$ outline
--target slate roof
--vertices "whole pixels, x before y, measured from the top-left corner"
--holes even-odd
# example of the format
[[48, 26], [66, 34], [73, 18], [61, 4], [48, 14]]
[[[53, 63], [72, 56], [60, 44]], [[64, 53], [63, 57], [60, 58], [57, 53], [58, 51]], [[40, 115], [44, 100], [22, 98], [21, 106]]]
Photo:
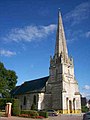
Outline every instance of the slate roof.
[[13, 90], [12, 89], [10, 93], [11, 95], [12, 97], [15, 93], [20, 87], [21, 86], [16, 86]]
[[15, 95], [24, 94], [34, 92], [39, 92], [44, 88], [49, 77], [48, 75], [47, 77], [45, 77], [34, 80], [24, 82], [21, 86], [19, 86], [12, 91], [12, 94]]

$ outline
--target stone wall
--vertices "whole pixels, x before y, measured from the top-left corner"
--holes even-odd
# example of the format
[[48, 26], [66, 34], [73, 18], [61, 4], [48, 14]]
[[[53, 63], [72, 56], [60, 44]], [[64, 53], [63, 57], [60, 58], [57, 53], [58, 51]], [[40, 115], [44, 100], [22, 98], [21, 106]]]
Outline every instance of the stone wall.
[[[36, 104], [35, 105], [37, 109], [38, 105], [38, 93], [30, 93], [32, 94], [28, 94], [15, 96], [16, 97], [20, 100], [20, 108], [24, 110], [27, 109], [31, 109], [31, 107], [34, 101], [34, 96], [36, 96]], [[26, 98], [26, 103], [25, 101]]]

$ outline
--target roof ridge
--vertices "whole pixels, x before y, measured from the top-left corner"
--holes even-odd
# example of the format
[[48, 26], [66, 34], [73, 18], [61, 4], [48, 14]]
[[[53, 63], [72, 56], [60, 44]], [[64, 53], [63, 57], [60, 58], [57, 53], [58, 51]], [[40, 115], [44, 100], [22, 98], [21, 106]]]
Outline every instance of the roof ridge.
[[44, 79], [44, 78], [48, 78], [50, 76], [45, 76], [47, 77], [43, 77], [31, 80], [27, 81], [26, 81], [22, 84], [29, 82], [31, 82]]

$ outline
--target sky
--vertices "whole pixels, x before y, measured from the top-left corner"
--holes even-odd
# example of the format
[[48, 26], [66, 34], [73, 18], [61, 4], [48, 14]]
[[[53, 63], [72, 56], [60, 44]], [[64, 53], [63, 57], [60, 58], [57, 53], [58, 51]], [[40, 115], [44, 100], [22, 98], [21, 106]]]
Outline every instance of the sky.
[[18, 76], [18, 80], [17, 85], [19, 85], [26, 81], [35, 79], [50, 75], [49, 74], [50, 56], [54, 54], [56, 37], [56, 33], [58, 17], [58, 9], [59, 7], [62, 14], [62, 17], [63, 21], [67, 44], [69, 55], [70, 56], [72, 56], [74, 60], [75, 74], [77, 80], [79, 85], [80, 93], [84, 96], [88, 98], [90, 98], [90, 1], [88, 0], [0, 0], [0, 61], [4, 64], [6, 69], [14, 70]]

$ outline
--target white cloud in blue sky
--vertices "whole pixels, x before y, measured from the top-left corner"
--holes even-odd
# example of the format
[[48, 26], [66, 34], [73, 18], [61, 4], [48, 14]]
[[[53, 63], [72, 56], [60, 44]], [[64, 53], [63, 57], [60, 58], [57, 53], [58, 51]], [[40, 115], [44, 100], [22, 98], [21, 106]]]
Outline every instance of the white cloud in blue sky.
[[90, 99], [90, 93], [84, 92], [81, 93], [82, 97], [87, 97], [85, 98]]
[[85, 34], [87, 38], [90, 38], [90, 31], [87, 31], [89, 32], [85, 32], [87, 33]]
[[40, 40], [46, 37], [52, 33], [56, 30], [56, 25], [55, 24], [51, 24], [47, 26], [32, 26], [32, 25], [24, 27], [25, 28], [15, 28], [11, 30], [10, 31], [6, 36], [6, 37], [3, 38], [4, 40], [9, 41], [13, 41], [17, 42], [24, 41], [30, 42], [34, 40], [38, 40], [39, 39]]
[[3, 56], [10, 57], [16, 55], [16, 53], [8, 50], [1, 49], [0, 51], [0, 55]]
[[75, 29], [72, 33], [72, 29], [67, 29], [66, 33], [67, 37], [66, 35], [67, 39], [67, 42], [70, 43], [80, 40], [84, 38], [86, 39], [84, 40], [88, 39], [86, 40], [90, 39], [90, 31], [83, 32], [85, 31], [80, 29], [76, 30]]
[[84, 2], [82, 3], [77, 6], [71, 11], [65, 15], [65, 20], [67, 21], [71, 21], [71, 25], [74, 25], [79, 23], [83, 20], [88, 18], [90, 14], [90, 2]]
[[74, 42], [75, 41], [80, 40], [80, 38], [85, 37], [86, 37], [86, 34], [84, 34], [83, 30], [78, 29], [78, 30], [72, 32], [72, 29], [69, 29], [66, 31], [67, 35], [67, 42], [70, 43]]
[[89, 85], [85, 85], [83, 88], [86, 90], [90, 90], [90, 86]]
[[[80, 40], [84, 38], [85, 39], [89, 39], [90, 37], [90, 31], [88, 30], [86, 30], [82, 29], [82, 24], [81, 24], [83, 20], [85, 20], [89, 18], [90, 14], [90, 2], [88, 1], [86, 2], [84, 2], [78, 5], [72, 10], [65, 15], [64, 17], [64, 21], [69, 24], [69, 28], [67, 28], [65, 32], [66, 32], [67, 41], [68, 43], [72, 43], [72, 42]], [[81, 25], [79, 28], [80, 23]], [[73, 29], [73, 33], [72, 31]]]
[[83, 92], [81, 93], [83, 97], [87, 97], [85, 98], [90, 99], [90, 85], [84, 85], [83, 90]]

